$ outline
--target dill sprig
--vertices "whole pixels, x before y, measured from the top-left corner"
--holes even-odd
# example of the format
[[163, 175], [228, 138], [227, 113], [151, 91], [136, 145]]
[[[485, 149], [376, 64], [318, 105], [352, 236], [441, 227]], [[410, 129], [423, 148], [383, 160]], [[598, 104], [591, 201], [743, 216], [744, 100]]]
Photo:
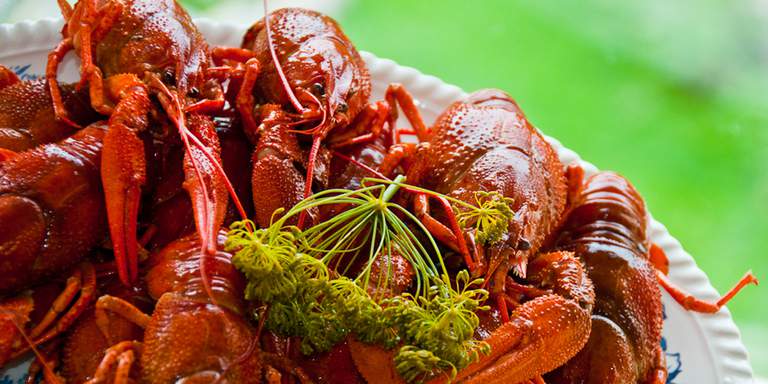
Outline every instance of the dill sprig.
[[[419, 220], [404, 208], [391, 200], [400, 188], [438, 195], [431, 191], [404, 184], [404, 176], [393, 180], [364, 179], [361, 188], [355, 190], [333, 189], [318, 193], [300, 202], [266, 228], [255, 230], [252, 221], [234, 222], [229, 233], [226, 248], [234, 253], [233, 263], [247, 277], [246, 298], [269, 305], [265, 321], [266, 328], [284, 335], [301, 337], [301, 351], [306, 354], [328, 350], [352, 333], [361, 342], [383, 345], [386, 349], [400, 346], [395, 358], [396, 369], [408, 381], [421, 381], [446, 371], [451, 376], [489, 350], [487, 343], [473, 339], [479, 322], [476, 311], [489, 309], [483, 303], [489, 294], [481, 288], [482, 279], [471, 280], [466, 270], [450, 278], [436, 242]], [[415, 284], [411, 292], [390, 298], [372, 297], [366, 289], [375, 280], [376, 288], [372, 292], [384, 292], [391, 280], [391, 266], [379, 272], [385, 276], [370, 276], [376, 257], [392, 256], [395, 252], [404, 257], [414, 270]], [[330, 204], [345, 204], [347, 209], [330, 219], [303, 230], [287, 224], [288, 220], [306, 210]], [[452, 198], [447, 198], [466, 211], [480, 210], [484, 205], [479, 199], [477, 207]], [[474, 217], [485, 218], [478, 213]], [[412, 228], [420, 232], [418, 237]]]
[[343, 276], [332, 278], [332, 272], [321, 260], [302, 252], [301, 231], [295, 226], [280, 228], [270, 227], [253, 231], [254, 225], [251, 221], [241, 221], [233, 224], [228, 235], [226, 249], [235, 252], [232, 259], [234, 265], [245, 275], [248, 282], [245, 291], [245, 299], [270, 304], [266, 322], [267, 329], [286, 335], [298, 336], [302, 338], [301, 348], [303, 353], [310, 354], [316, 351], [326, 351], [339, 342], [353, 329], [365, 324], [359, 331], [363, 341], [393, 346], [396, 339], [393, 332], [381, 333], [381, 316], [382, 309], [355, 281]]
[[[273, 231], [285, 228], [296, 234], [297, 228], [285, 225], [288, 220], [306, 210], [327, 205], [345, 204], [348, 208], [332, 218], [304, 230], [296, 240], [301, 243], [301, 251], [322, 261], [342, 275], [348, 275], [352, 266], [363, 264], [353, 279], [365, 288], [372, 280], [371, 274], [375, 260], [382, 255], [392, 255], [395, 251], [410, 264], [414, 272], [416, 292], [426, 295], [432, 280], [447, 273], [438, 245], [420, 221], [405, 208], [391, 201], [398, 190], [404, 186], [404, 176], [400, 175], [393, 182], [366, 178], [362, 182], [363, 187], [355, 190], [331, 189], [320, 192], [300, 202], [283, 214], [281, 218], [271, 224], [268, 230]], [[387, 268], [383, 279], [373, 279], [378, 285], [377, 292], [384, 292], [392, 281], [387, 275], [392, 272]], [[412, 229], [416, 228], [427, 241], [425, 247]]]
[[460, 226], [464, 228], [475, 228], [475, 237], [478, 242], [484, 245], [488, 245], [493, 244], [501, 240], [503, 235], [507, 233], [509, 224], [514, 217], [514, 213], [511, 208], [513, 199], [504, 196], [500, 193], [496, 191], [489, 192], [483, 191], [477, 191], [474, 195], [476, 205], [469, 209], [458, 209], [457, 218]]
[[455, 377], [457, 371], [476, 361], [481, 353], [486, 354], [491, 350], [488, 344], [474, 339], [474, 333], [479, 323], [479, 318], [475, 312], [479, 310], [489, 310], [488, 306], [481, 305], [488, 297], [488, 291], [476, 288], [482, 285], [483, 279], [471, 280], [468, 272], [464, 270], [457, 274], [454, 289], [449, 282], [432, 285], [429, 296], [414, 297], [407, 293], [389, 300], [385, 305], [385, 316], [391, 319], [395, 328], [400, 331], [401, 340], [404, 345], [395, 356], [396, 369], [408, 381], [416, 380], [420, 381], [447, 369], [451, 378]]

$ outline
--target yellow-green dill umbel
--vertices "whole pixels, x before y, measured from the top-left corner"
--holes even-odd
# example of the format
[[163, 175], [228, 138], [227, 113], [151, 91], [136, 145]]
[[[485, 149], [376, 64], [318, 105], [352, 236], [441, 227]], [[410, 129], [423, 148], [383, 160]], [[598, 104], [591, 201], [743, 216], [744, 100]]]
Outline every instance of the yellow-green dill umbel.
[[[405, 184], [403, 175], [394, 180], [364, 179], [359, 190], [329, 189], [313, 195], [286, 211], [275, 212], [275, 218], [269, 227], [257, 230], [251, 221], [234, 222], [228, 236], [227, 249], [234, 252], [233, 263], [247, 277], [246, 298], [267, 306], [265, 328], [283, 335], [302, 337], [301, 349], [304, 354], [326, 351], [351, 334], [360, 341], [399, 349], [395, 356], [395, 368], [407, 381], [420, 381], [444, 372], [451, 376], [490, 350], [486, 343], [473, 339], [479, 321], [476, 311], [489, 309], [484, 303], [489, 293], [481, 288], [483, 279], [472, 279], [466, 270], [450, 277], [437, 243], [417, 218], [392, 199], [402, 188], [438, 195], [434, 192]], [[490, 194], [474, 205], [446, 197], [471, 219], [464, 221], [492, 239], [498, 235], [500, 223], [508, 223], [511, 208], [502, 206], [510, 202]], [[391, 265], [382, 269], [383, 276], [371, 276], [374, 263], [378, 257], [391, 256], [396, 251], [413, 268], [414, 280], [411, 291], [394, 297], [372, 296], [367, 289], [373, 281], [378, 286], [371, 292], [382, 292], [388, 288], [393, 278]], [[315, 207], [342, 204], [348, 207], [336, 216], [303, 230], [287, 224], [289, 219]]]

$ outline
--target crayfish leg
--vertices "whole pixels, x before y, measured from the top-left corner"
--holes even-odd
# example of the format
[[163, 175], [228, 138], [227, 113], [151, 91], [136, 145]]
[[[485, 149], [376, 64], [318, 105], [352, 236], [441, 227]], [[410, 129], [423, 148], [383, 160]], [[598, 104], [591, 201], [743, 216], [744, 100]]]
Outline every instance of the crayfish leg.
[[652, 243], [648, 251], [648, 255], [649, 261], [655, 268], [665, 275], [669, 275], [669, 261], [665, 253], [661, 247], [654, 243]]
[[[94, 384], [98, 383], [111, 382], [115, 384], [126, 384], [132, 382], [130, 379], [130, 370], [136, 359], [136, 354], [141, 354], [142, 348], [141, 343], [134, 341], [123, 341], [107, 349], [105, 355], [94, 374], [92, 379], [86, 382], [86, 384]], [[114, 377], [109, 382], [110, 374], [114, 370]]]
[[[41, 324], [32, 331], [33, 344], [36, 345], [48, 342], [61, 333], [69, 329], [92, 302], [96, 288], [96, 281], [95, 270], [92, 264], [84, 261], [73, 274], [74, 281], [69, 281], [63, 292], [58, 296], [49, 310]], [[28, 347], [15, 352], [16, 357], [28, 349]]]
[[107, 313], [113, 313], [143, 329], [146, 328], [150, 320], [150, 316], [144, 313], [134, 305], [128, 301], [119, 297], [108, 295], [102, 295], [96, 302], [94, 312], [97, 326], [106, 340], [110, 342], [114, 339], [110, 325], [110, 320]]
[[256, 135], [258, 124], [253, 116], [255, 104], [253, 93], [257, 78], [260, 71], [260, 64], [254, 51], [248, 49], [231, 47], [214, 47], [211, 53], [212, 61], [217, 66], [206, 68], [206, 76], [222, 81], [228, 78], [230, 82], [227, 92], [226, 98], [234, 101], [234, 105], [241, 118], [244, 129], [251, 134]]
[[244, 70], [242, 76], [242, 80], [237, 92], [235, 99], [236, 108], [241, 118], [244, 130], [251, 135], [255, 135], [258, 131], [258, 125], [254, 117], [254, 110], [255, 104], [253, 92], [260, 69], [260, 65], [257, 59], [251, 57], [244, 65]]
[[[455, 251], [461, 253], [470, 271], [474, 271], [476, 262], [472, 257], [469, 251], [464, 234], [459, 225], [455, 214], [449, 202], [444, 197], [436, 195], [431, 195], [421, 192], [416, 194], [413, 202], [415, 215], [430, 233], [441, 242], [448, 246]], [[449, 223], [449, 227], [443, 224], [432, 216], [430, 212], [430, 197], [434, 198], [440, 202], [444, 210], [445, 217]]]
[[392, 177], [396, 169], [401, 166], [407, 169], [408, 165], [407, 160], [416, 153], [418, 146], [414, 143], [398, 143], [393, 145], [389, 148], [387, 153], [378, 166], [378, 170], [386, 177]]
[[65, 55], [74, 48], [71, 38], [64, 39], [49, 53], [46, 68], [46, 77], [48, 84], [49, 90], [53, 104], [54, 114], [57, 120], [61, 121], [75, 128], [82, 128], [78, 124], [71, 120], [65, 107], [57, 79], [58, 75], [58, 68]]
[[750, 284], [758, 285], [758, 280], [751, 271], [747, 271], [743, 277], [728, 291], [720, 299], [715, 302], [711, 302], [697, 298], [686, 292], [681, 288], [674, 284], [668, 276], [669, 270], [669, 261], [665, 253], [661, 247], [654, 243], [650, 247], [648, 253], [648, 257], [656, 272], [656, 278], [659, 283], [672, 297], [677, 303], [687, 310], [704, 313], [716, 313], [734, 297], [745, 287]]
[[428, 141], [430, 135], [429, 130], [424, 122], [412, 95], [404, 88], [402, 84], [394, 83], [388, 86], [385, 95], [385, 99], [389, 105], [389, 117], [388, 122], [392, 131], [397, 131], [395, 125], [398, 118], [398, 112], [397, 105], [399, 105], [413, 129], [419, 141], [422, 142]]
[[27, 372], [27, 378], [25, 384], [34, 384], [38, 383], [38, 377], [41, 372], [42, 374], [42, 380], [39, 382], [50, 384], [61, 384], [65, 382], [64, 378], [63, 378], [56, 373], [59, 363], [59, 359], [60, 339], [56, 339], [55, 341], [47, 345], [38, 352], [34, 360], [31, 362]]
[[[380, 101], [376, 103], [369, 104], [362, 110], [351, 124], [345, 129], [343, 133], [338, 133], [328, 139], [328, 146], [333, 149], [371, 142], [379, 138], [382, 133], [389, 114], [389, 107], [387, 103]], [[395, 137], [387, 138], [387, 146], [391, 145]]]
[[697, 298], [676, 285], [664, 274], [660, 271], [656, 270], [656, 276], [659, 283], [672, 297], [680, 305], [687, 310], [704, 313], [716, 313], [729, 301], [745, 287], [750, 284], [758, 285], [758, 281], [751, 271], [746, 272], [744, 276], [724, 295], [720, 299], [715, 302], [708, 301]]

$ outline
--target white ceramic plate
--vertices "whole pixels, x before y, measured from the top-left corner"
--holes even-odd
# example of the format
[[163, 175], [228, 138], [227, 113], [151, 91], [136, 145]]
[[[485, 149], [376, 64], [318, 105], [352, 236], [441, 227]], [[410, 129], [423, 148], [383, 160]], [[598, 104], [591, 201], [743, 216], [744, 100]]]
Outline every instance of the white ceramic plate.
[[[665, 294], [663, 298], [666, 309], [663, 345], [666, 352], [670, 383], [714, 384], [719, 383], [753, 383], [752, 372], [746, 351], [740, 339], [740, 334], [726, 308], [713, 315], [703, 315], [684, 311]], [[43, 74], [47, 53], [60, 40], [61, 20], [51, 19], [10, 25], [0, 25], [0, 64], [11, 67], [24, 79], [38, 78]], [[425, 75], [413, 68], [401, 66], [390, 60], [380, 58], [364, 51], [363, 56], [369, 67], [374, 86], [374, 98], [381, 98], [387, 85], [394, 82], [404, 83], [419, 101], [419, 105], [427, 122], [433, 121], [437, 114], [452, 102], [465, 96], [465, 92], [434, 77]], [[718, 294], [709, 282], [704, 272], [697, 267], [694, 260], [668, 232], [661, 223], [651, 220], [650, 229], [652, 240], [661, 246], [669, 256], [671, 280], [698, 297], [706, 299], [717, 299]], [[212, 45], [238, 46], [245, 27], [201, 20], [196, 23]], [[565, 164], [580, 163], [588, 173], [597, 172], [596, 166], [584, 161], [574, 152], [566, 148], [556, 139], [547, 137]], [[17, 366], [0, 372], [0, 384], [22, 383], [27, 362], [19, 362]], [[61, 68], [61, 78], [65, 81], [75, 81], [77, 73], [77, 63], [71, 54]]]

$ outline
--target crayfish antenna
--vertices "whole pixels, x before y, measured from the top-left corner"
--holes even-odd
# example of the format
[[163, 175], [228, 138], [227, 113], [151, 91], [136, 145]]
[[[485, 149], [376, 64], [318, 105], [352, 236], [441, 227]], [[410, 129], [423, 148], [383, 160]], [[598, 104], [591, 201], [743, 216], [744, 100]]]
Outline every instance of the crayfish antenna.
[[[196, 222], [201, 241], [201, 256], [199, 265], [202, 282], [207, 295], [214, 305], [218, 305], [212, 292], [211, 281], [207, 268], [209, 258], [216, 255], [218, 228], [213, 228], [221, 223], [216, 223], [216, 208], [212, 202], [215, 197], [208, 185], [203, 169], [206, 168], [199, 157], [195, 155], [195, 151], [201, 153], [211, 165], [215, 173], [221, 177], [239, 212], [243, 218], [247, 217], [243, 208], [219, 160], [213, 155], [202, 141], [188, 128], [181, 103], [178, 96], [170, 91], [159, 79], [153, 77], [152, 84], [160, 91], [158, 97], [163, 107], [171, 120], [177, 128], [184, 144], [186, 153], [198, 184], [197, 191], [189, 191], [194, 204], [197, 200], [200, 204], [196, 214]], [[200, 194], [201, 199], [194, 198], [196, 193]]]
[[[304, 199], [310, 196], [312, 192], [312, 186], [315, 162], [319, 148], [322, 138], [321, 136], [314, 136], [312, 145], [309, 156], [307, 167], [307, 171], [305, 183], [304, 194]], [[300, 214], [298, 220], [298, 224], [297, 224], [300, 229], [303, 229], [307, 214], [307, 210], [303, 210]]]
[[[233, 185], [227, 176], [221, 163], [195, 135], [184, 126], [179, 129], [180, 135], [189, 139], [192, 144], [202, 153], [213, 166], [216, 173], [221, 176], [228, 193], [232, 199], [235, 207], [242, 219], [247, 219], [248, 217], [246, 212], [237, 194]], [[161, 89], [165, 88], [164, 94], [170, 94], [170, 92], [165, 85], [158, 81], [156, 85]]]
[[[313, 140], [308, 159], [306, 178], [305, 182], [304, 197], [306, 199], [312, 194], [312, 183], [314, 179], [314, 169], [317, 156], [321, 142], [325, 134], [321, 132], [312, 132]], [[303, 210], [300, 214], [298, 220], [298, 226], [301, 230], [303, 228], [307, 213], [307, 210]], [[311, 130], [315, 131], [326, 124], [327, 118], [326, 109], [322, 107], [323, 114], [322, 119], [318, 125]]]
[[337, 151], [332, 151], [332, 155], [336, 156], [343, 160], [347, 161], [353, 164], [379, 178], [383, 180], [389, 180], [391, 179], [380, 172], [368, 166], [353, 158], [343, 154]]
[[306, 110], [301, 104], [290, 86], [279, 61], [272, 41], [271, 32], [268, 2], [267, 0], [263, 0], [265, 24], [268, 46], [273, 62], [280, 78], [282, 84], [292, 104], [297, 111], [301, 113], [305, 112]]

